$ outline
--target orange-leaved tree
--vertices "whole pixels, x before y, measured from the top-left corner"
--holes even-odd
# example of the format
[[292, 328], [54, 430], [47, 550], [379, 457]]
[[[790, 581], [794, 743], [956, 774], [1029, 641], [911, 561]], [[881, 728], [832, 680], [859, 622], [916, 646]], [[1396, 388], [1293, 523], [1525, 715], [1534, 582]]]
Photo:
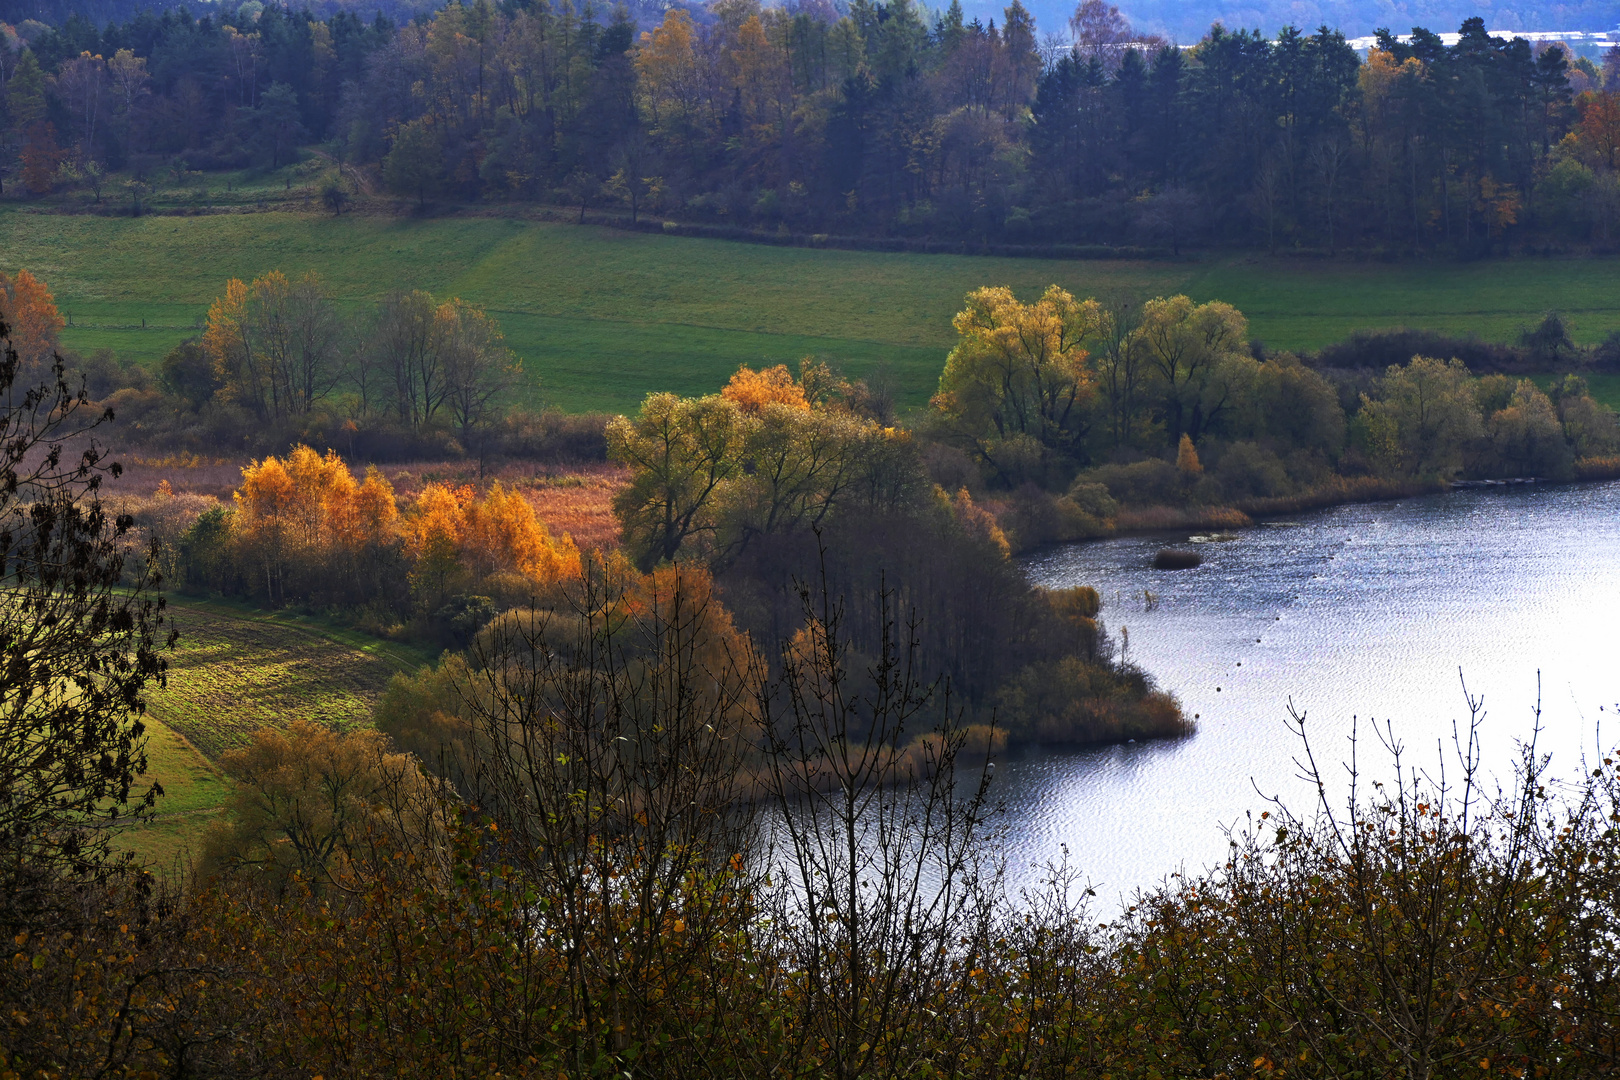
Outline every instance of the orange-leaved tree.
[[801, 409], [810, 409], [803, 385], [795, 381], [786, 365], [779, 365], [756, 371], [744, 365], [736, 371], [721, 392], [723, 397], [733, 402], [746, 413], [758, 413], [768, 404], [779, 404]]
[[427, 485], [418, 496], [405, 523], [406, 548], [415, 561], [411, 582], [420, 600], [430, 605], [441, 602], [459, 589], [501, 575], [519, 575], [525, 588], [544, 587], [580, 576], [581, 560], [577, 547], [568, 535], [553, 537], [521, 493], [496, 482], [481, 499], [470, 485], [452, 488], [436, 483]]
[[11, 342], [25, 370], [48, 364], [58, 345], [58, 336], [65, 323], [47, 286], [26, 269], [22, 269], [12, 278], [0, 271], [0, 318], [10, 326]]
[[518, 490], [505, 488], [497, 481], [483, 498], [467, 506], [463, 539], [466, 562], [475, 572], [484, 575], [505, 572], [516, 572], [533, 583], [542, 585], [577, 577], [581, 574], [580, 554], [572, 539], [565, 535], [554, 538], [536, 515], [532, 506]]
[[465, 529], [466, 509], [475, 499], [475, 492], [468, 484], [453, 488], [437, 483], [430, 483], [418, 494], [404, 523], [407, 552], [414, 563], [411, 575], [412, 592], [420, 600], [434, 606], [464, 583], [468, 572], [461, 559], [461, 537]]
[[343, 575], [356, 571], [366, 554], [385, 548], [393, 541], [398, 510], [391, 484], [373, 466], [360, 483], [334, 451], [323, 456], [304, 444], [298, 446], [282, 460], [272, 456], [243, 468], [242, 488], [236, 493], [235, 537], [247, 559], [262, 569], [265, 592], [272, 603], [285, 602], [290, 596], [307, 594], [312, 577], [323, 571]]

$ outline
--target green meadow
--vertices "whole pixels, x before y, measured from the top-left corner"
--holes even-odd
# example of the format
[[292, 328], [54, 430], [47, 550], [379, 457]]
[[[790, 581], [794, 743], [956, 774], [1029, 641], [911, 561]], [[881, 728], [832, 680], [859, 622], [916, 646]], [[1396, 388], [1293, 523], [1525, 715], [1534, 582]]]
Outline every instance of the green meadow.
[[860, 376], [886, 364], [908, 404], [926, 400], [953, 339], [950, 320], [967, 291], [985, 284], [1007, 284], [1027, 298], [1054, 281], [1077, 294], [1147, 296], [1178, 293], [1233, 303], [1249, 317], [1252, 335], [1274, 349], [1314, 349], [1361, 329], [1406, 325], [1508, 341], [1550, 309], [1565, 312], [1578, 341], [1591, 343], [1620, 328], [1620, 259], [1519, 259], [1482, 262], [1339, 262], [1244, 254], [1164, 262], [1039, 260], [785, 248], [495, 217], [425, 219], [266, 212], [130, 219], [33, 213], [0, 209], [0, 271], [27, 268], [46, 279], [72, 324], [63, 336], [67, 346], [85, 352], [105, 348], [150, 364], [198, 327], [227, 277], [316, 270], [336, 297], [357, 310], [397, 287], [421, 288], [482, 304], [497, 315], [527, 374], [525, 400], [572, 410], [630, 410], [651, 390], [698, 392], [715, 388], [740, 364], [770, 364], [817, 354]]
[[147, 720], [149, 732], [147, 781], [156, 780], [165, 788], [151, 819], [122, 834], [121, 844], [164, 872], [198, 848], [200, 837], [230, 796], [230, 782], [216, 766], [221, 753], [246, 744], [263, 727], [282, 728], [300, 718], [339, 727], [369, 724], [372, 707], [394, 673], [414, 670], [432, 657], [410, 646], [378, 639], [291, 612], [268, 613], [240, 604], [174, 598], [168, 609], [181, 638], [171, 657], [167, 685], [150, 693]]

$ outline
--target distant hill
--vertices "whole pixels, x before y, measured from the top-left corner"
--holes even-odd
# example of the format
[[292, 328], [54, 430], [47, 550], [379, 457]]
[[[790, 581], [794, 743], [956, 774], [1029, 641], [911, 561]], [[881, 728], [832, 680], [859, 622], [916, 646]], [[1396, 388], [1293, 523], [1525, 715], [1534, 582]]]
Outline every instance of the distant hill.
[[[15, 24], [31, 19], [58, 27], [74, 14], [81, 15], [100, 28], [111, 22], [125, 22], [144, 10], [184, 9], [197, 16], [227, 10], [234, 14], [241, 7], [241, 0], [227, 3], [216, 3], [209, 0], [0, 0], [0, 22]], [[299, 9], [306, 8], [319, 17], [326, 17], [344, 9], [352, 10], [368, 22], [378, 11], [396, 21], [407, 21], [416, 14], [434, 10], [441, 6], [444, 0], [308, 0], [292, 4]]]
[[[1524, 3], [1501, 0], [1191, 0], [1111, 0], [1138, 30], [1160, 34], [1182, 44], [1196, 43], [1217, 20], [1230, 29], [1259, 29], [1271, 35], [1287, 24], [1310, 30], [1325, 24], [1351, 37], [1368, 35], [1382, 26], [1404, 35], [1417, 25], [1438, 32], [1456, 31], [1465, 19], [1481, 15], [1490, 30], [1531, 31], [1600, 31], [1620, 28], [1620, 6], [1613, 0], [1530, 0]], [[1062, 0], [1024, 0], [1042, 32], [1055, 31], [1067, 34], [1066, 22], [1075, 5]], [[1002, 10], [1011, 0], [963, 0], [968, 16], [1003, 22]]]
[[[1620, 8], [1614, 0], [1532, 0], [1522, 3], [1499, 0], [1192, 0], [1117, 0], [1121, 11], [1139, 31], [1160, 34], [1181, 44], [1195, 44], [1217, 20], [1230, 29], [1259, 29], [1271, 35], [1287, 24], [1311, 31], [1324, 23], [1350, 37], [1366, 36], [1382, 26], [1403, 34], [1418, 26], [1438, 32], [1455, 31], [1465, 18], [1483, 16], [1488, 29], [1515, 31], [1602, 31], [1620, 28]], [[216, 3], [211, 0], [0, 0], [0, 22], [18, 23], [28, 18], [58, 26], [71, 14], [80, 13], [97, 25], [126, 20], [141, 10], [183, 7], [197, 14], [239, 7], [239, 2]], [[346, 7], [369, 21], [377, 11], [398, 22], [442, 6], [443, 0], [294, 0], [293, 5], [324, 17]], [[1068, 35], [1067, 20], [1075, 5], [1067, 0], [1024, 0], [1042, 34]], [[1009, 0], [963, 0], [967, 16], [1000, 23]], [[632, 15], [644, 24], [658, 21], [668, 0], [628, 0]], [[605, 14], [614, 7], [614, 0], [598, 0], [593, 6]], [[922, 0], [929, 9], [943, 9], [949, 0]], [[696, 7], [683, 1], [676, 6]]]

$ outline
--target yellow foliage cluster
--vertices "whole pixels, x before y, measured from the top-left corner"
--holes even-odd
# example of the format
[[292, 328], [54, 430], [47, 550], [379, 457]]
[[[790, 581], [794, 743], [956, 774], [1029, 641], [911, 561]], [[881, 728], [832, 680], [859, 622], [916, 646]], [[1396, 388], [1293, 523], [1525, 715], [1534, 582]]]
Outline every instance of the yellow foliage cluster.
[[399, 515], [392, 486], [375, 467], [368, 468], [364, 481], [359, 483], [335, 451], [322, 456], [307, 445], [298, 445], [284, 460], [270, 456], [243, 469], [242, 486], [235, 496], [238, 529], [246, 535], [264, 538], [284, 547], [288, 545], [310, 549], [341, 549], [352, 552], [387, 540]]
[[420, 564], [453, 561], [480, 576], [514, 571], [536, 584], [549, 584], [581, 575], [580, 553], [570, 536], [553, 537], [520, 492], [495, 482], [481, 500], [470, 486], [450, 487], [437, 483], [427, 485], [416, 500], [403, 528], [407, 547]]
[[803, 386], [796, 382], [786, 365], [780, 364], [757, 372], [745, 365], [738, 368], [721, 392], [723, 397], [733, 402], [746, 413], [757, 414], [767, 405], [779, 404], [807, 411], [810, 407]]

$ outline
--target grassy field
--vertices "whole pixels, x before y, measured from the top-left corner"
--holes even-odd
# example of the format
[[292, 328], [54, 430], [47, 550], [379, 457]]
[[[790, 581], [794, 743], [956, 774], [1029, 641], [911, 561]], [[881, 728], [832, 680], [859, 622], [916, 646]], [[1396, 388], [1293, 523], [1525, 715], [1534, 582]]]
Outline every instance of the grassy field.
[[1592, 342], [1620, 327], [1620, 259], [1407, 263], [1346, 263], [1246, 255], [1174, 262], [1056, 261], [781, 248], [491, 217], [426, 220], [282, 213], [128, 219], [36, 214], [0, 208], [0, 270], [31, 269], [48, 281], [72, 322], [63, 341], [82, 352], [105, 347], [150, 363], [195, 329], [227, 277], [316, 269], [341, 300], [357, 309], [397, 286], [418, 287], [484, 304], [497, 315], [531, 378], [527, 398], [573, 410], [629, 410], [650, 390], [694, 392], [716, 388], [738, 364], [776, 363], [812, 354], [840, 361], [854, 375], [888, 364], [909, 404], [927, 399], [952, 340], [951, 317], [970, 288], [1007, 283], [1028, 297], [1053, 281], [1081, 295], [1187, 293], [1200, 300], [1224, 299], [1246, 312], [1254, 335], [1272, 348], [1315, 349], [1358, 329], [1408, 325], [1507, 340], [1554, 308], [1566, 313], [1579, 341]]
[[229, 795], [230, 783], [215, 765], [222, 752], [245, 744], [254, 732], [266, 727], [282, 727], [299, 718], [340, 726], [368, 723], [372, 706], [395, 672], [413, 670], [432, 658], [418, 649], [330, 626], [321, 621], [284, 612], [266, 613], [245, 606], [180, 598], [169, 606], [181, 640], [172, 659], [167, 687], [150, 694], [148, 717], [150, 731], [148, 779], [157, 779], [165, 789], [153, 819], [124, 835], [124, 845], [163, 870], [195, 845]]

